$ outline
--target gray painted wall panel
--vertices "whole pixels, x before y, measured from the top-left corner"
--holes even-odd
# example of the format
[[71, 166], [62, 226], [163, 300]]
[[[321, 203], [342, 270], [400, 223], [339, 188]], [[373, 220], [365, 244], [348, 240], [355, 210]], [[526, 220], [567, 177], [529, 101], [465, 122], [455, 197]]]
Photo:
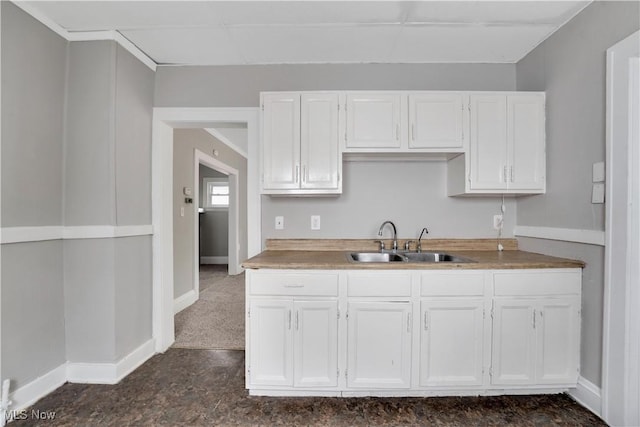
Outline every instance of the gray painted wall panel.
[[[640, 28], [640, 2], [594, 2], [517, 64], [517, 90], [544, 90], [547, 94], [547, 194], [540, 196], [518, 199], [517, 225], [597, 230], [604, 230], [604, 205], [591, 205], [592, 163], [605, 160], [605, 139], [606, 49]], [[588, 263], [583, 273], [582, 328], [582, 376], [597, 385], [601, 386], [602, 312], [604, 281], [604, 251], [602, 247], [557, 242], [540, 239], [521, 239], [521, 248], [547, 254], [582, 259]]]
[[113, 171], [114, 132], [113, 128], [114, 112], [114, 87], [115, 43], [106, 41], [74, 42], [70, 44], [68, 101], [65, 156], [65, 225], [115, 225], [115, 189]]
[[81, 240], [64, 240], [64, 286], [66, 341], [67, 357], [69, 362], [98, 363], [111, 363], [115, 361], [115, 301], [114, 276], [115, 272], [113, 239], [85, 239]]
[[[430, 230], [429, 238], [452, 238], [495, 237], [498, 233], [492, 228], [493, 215], [500, 213], [501, 199], [493, 197], [455, 198], [446, 196], [446, 162], [407, 162], [389, 161], [385, 162], [345, 162], [343, 169], [343, 194], [339, 197], [304, 198], [262, 197], [262, 230], [264, 238], [377, 238], [377, 231], [384, 220], [392, 220], [397, 227], [399, 236], [406, 238], [417, 237], [423, 226]], [[512, 236], [510, 232], [515, 224], [515, 199], [506, 198], [505, 236]], [[321, 215], [321, 231], [310, 230], [310, 215]], [[284, 216], [284, 230], [274, 230], [275, 216]], [[390, 230], [385, 230], [385, 236], [390, 236]]]
[[62, 225], [62, 170], [65, 78], [67, 47], [67, 42], [9, 2], [1, 2], [2, 12], [2, 44], [1, 48], [2, 80], [2, 227]]
[[115, 112], [116, 116], [115, 129], [116, 140], [115, 155], [116, 195], [117, 213], [116, 224], [122, 225], [151, 224], [151, 135], [154, 81], [155, 73], [118, 45], [117, 51]]
[[[197, 204], [184, 204], [183, 186], [193, 188], [194, 178], [194, 149], [197, 148], [201, 151], [210, 154], [215, 148], [219, 153], [217, 159], [239, 171], [238, 181], [239, 189], [239, 233], [238, 240], [240, 244], [239, 255], [241, 263], [247, 256], [247, 237], [246, 230], [247, 218], [246, 214], [247, 186], [246, 180], [247, 170], [247, 160], [216, 139], [205, 131], [200, 129], [174, 129], [173, 172], [174, 202], [173, 206], [174, 236], [174, 299], [189, 291], [193, 285], [194, 233], [194, 221], [193, 217]], [[185, 211], [185, 216], [181, 218], [180, 213], [181, 206]]]
[[11, 390], [19, 388], [65, 363], [65, 325], [63, 291], [62, 244], [59, 240], [30, 243], [4, 244], [1, 249], [2, 267], [2, 373], [2, 378], [12, 379]]
[[547, 194], [541, 196], [519, 199], [518, 224], [597, 230], [604, 230], [604, 204], [591, 205], [592, 177], [592, 163], [605, 160], [605, 133], [606, 49], [640, 28], [640, 2], [594, 2], [517, 64], [517, 90], [545, 90], [547, 98]]
[[115, 283], [115, 355], [117, 361], [130, 353], [152, 337], [152, 267], [151, 236], [146, 236], [131, 237], [114, 239], [115, 255]]
[[513, 90], [515, 86], [515, 64], [316, 64], [309, 65], [208, 66], [160, 66], [157, 70], [155, 90], [155, 107], [255, 107], [259, 105], [259, 91], [316, 90], [469, 90]]

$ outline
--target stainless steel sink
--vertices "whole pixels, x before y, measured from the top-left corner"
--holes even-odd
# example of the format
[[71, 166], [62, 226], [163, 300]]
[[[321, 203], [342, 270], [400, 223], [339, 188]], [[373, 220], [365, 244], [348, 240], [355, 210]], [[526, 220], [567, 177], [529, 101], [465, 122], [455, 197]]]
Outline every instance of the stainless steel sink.
[[407, 252], [402, 255], [407, 258], [409, 262], [421, 262], [425, 263], [444, 262], [459, 263], [463, 263], [476, 262], [470, 259], [449, 254], [445, 253], [429, 252]]
[[349, 254], [350, 260], [357, 262], [379, 263], [398, 262], [406, 262], [406, 258], [399, 254], [395, 253], [366, 252], [354, 252]]
[[476, 262], [470, 259], [445, 253], [427, 252], [405, 252], [401, 253], [377, 252], [353, 252], [348, 254], [348, 259], [353, 262], [376, 263], [404, 262], [425, 263], [445, 262], [452, 263], [463, 263]]

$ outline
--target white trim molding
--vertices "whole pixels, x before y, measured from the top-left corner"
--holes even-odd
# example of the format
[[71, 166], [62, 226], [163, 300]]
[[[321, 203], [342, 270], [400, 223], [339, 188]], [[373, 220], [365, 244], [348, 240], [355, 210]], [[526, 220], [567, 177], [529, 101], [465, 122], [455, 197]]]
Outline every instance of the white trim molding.
[[28, 2], [15, 0], [11, 2], [59, 36], [70, 42], [81, 41], [113, 41], [117, 43], [141, 62], [155, 72], [158, 64], [154, 61], [141, 50], [119, 32], [114, 30], [106, 31], [69, 31], [64, 28], [44, 14], [35, 6]]
[[10, 394], [10, 399], [12, 403], [10, 407], [10, 411], [20, 411], [32, 405], [40, 399], [61, 386], [67, 381], [67, 365], [65, 363], [30, 382], [11, 393]]
[[50, 226], [28, 227], [2, 227], [1, 244], [20, 243], [55, 240], [80, 239], [90, 239], [113, 238], [141, 236], [153, 234], [153, 225], [111, 226], [94, 225], [90, 226]]
[[133, 371], [145, 362], [155, 354], [155, 344], [153, 339], [150, 339], [117, 362], [115, 363], [77, 363], [67, 362], [66, 380], [73, 383], [98, 384], [116, 384]]
[[174, 310], [173, 308], [174, 315], [180, 312], [188, 307], [194, 303], [198, 300], [198, 295], [193, 288], [184, 294], [174, 299]]
[[527, 226], [516, 226], [514, 232], [514, 236], [545, 239], [587, 244], [600, 246], [604, 246], [605, 242], [605, 232], [596, 230], [573, 229], [549, 227]]
[[570, 390], [568, 393], [572, 398], [595, 414], [601, 416], [602, 403], [601, 392], [600, 388], [588, 380], [581, 376], [580, 376], [577, 384], [577, 388]]

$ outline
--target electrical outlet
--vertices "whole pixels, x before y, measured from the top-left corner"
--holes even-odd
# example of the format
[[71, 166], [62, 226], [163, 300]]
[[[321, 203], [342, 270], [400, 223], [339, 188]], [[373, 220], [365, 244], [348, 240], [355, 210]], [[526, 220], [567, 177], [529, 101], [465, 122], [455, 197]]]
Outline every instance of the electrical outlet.
[[499, 214], [493, 216], [493, 225], [494, 229], [499, 230], [501, 230], [503, 227], [503, 215], [499, 215]]
[[276, 216], [275, 219], [275, 228], [276, 230], [280, 230], [284, 229], [284, 217], [282, 216]]
[[321, 224], [319, 215], [312, 215], [311, 218], [311, 230], [320, 230], [320, 224]]

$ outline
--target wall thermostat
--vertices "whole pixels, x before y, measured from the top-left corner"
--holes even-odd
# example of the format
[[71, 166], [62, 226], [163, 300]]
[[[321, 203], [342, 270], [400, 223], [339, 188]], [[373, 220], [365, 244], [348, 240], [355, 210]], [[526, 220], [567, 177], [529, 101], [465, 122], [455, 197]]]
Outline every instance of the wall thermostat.
[[192, 194], [192, 188], [188, 187], [184, 187], [183, 190], [183, 194], [186, 196], [191, 196]]

